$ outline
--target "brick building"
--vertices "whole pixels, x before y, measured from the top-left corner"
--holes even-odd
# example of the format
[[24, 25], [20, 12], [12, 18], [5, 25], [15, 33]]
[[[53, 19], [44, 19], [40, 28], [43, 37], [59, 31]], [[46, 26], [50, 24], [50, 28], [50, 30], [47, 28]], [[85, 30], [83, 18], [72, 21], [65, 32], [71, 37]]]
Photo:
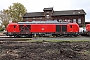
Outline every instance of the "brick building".
[[53, 8], [45, 8], [44, 7], [43, 12], [38, 12], [26, 13], [23, 17], [23, 21], [31, 21], [29, 22], [34, 21], [40, 21], [53, 20], [57, 20], [59, 22], [65, 21], [70, 22], [77, 23], [81, 26], [83, 26], [85, 23], [85, 16], [86, 14], [84, 10], [83, 9], [79, 10], [72, 10], [58, 11], [54, 11]]

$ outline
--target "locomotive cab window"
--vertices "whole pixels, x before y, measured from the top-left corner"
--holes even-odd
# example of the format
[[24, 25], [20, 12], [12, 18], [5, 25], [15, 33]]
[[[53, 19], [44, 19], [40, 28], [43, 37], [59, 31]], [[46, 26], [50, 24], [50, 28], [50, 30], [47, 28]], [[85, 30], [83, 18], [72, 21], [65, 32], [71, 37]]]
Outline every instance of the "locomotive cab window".
[[16, 28], [16, 25], [14, 25], [14, 28]]
[[70, 28], [72, 28], [72, 25], [70, 25]]

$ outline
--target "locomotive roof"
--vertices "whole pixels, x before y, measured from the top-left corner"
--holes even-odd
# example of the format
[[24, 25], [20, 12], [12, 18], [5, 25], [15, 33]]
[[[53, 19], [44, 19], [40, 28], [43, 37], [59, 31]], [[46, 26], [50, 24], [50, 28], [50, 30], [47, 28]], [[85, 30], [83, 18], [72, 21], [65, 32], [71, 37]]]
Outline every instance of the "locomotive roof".
[[90, 24], [86, 24], [86, 25], [90, 25]]
[[18, 24], [68, 24], [68, 22], [64, 22], [52, 21], [33, 21], [31, 22], [18, 22]]

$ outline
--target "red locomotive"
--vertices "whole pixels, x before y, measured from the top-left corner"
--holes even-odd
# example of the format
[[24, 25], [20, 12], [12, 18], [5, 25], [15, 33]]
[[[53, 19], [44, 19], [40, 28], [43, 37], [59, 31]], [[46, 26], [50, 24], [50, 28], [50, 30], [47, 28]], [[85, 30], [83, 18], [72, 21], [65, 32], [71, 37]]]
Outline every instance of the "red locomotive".
[[90, 37], [90, 24], [86, 24], [86, 31], [87, 35], [89, 35]]
[[79, 32], [79, 25], [76, 23], [71, 23], [63, 22], [65, 23], [61, 22], [52, 22], [54, 23], [50, 22], [20, 22], [18, 23], [12, 23], [8, 24], [7, 28], [6, 29], [7, 32], [5, 34], [8, 36], [20, 37], [25, 36], [26, 37], [39, 36], [78, 36]]

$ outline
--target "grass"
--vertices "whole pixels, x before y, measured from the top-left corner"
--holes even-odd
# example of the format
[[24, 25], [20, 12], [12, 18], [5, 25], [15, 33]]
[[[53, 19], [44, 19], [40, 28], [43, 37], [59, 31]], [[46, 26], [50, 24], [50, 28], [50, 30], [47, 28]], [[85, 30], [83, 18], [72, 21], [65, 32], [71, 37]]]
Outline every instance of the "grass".
[[90, 55], [90, 51], [85, 51], [84, 54], [86, 54]]
[[90, 42], [90, 40], [26, 40], [29, 42]]
[[85, 50], [81, 52], [83, 54], [90, 55], [90, 51], [89, 50]]
[[32, 40], [32, 38], [20, 38], [19, 41], [23, 41], [32, 42], [90, 42], [90, 40], [42, 40], [44, 39], [40, 40]]

